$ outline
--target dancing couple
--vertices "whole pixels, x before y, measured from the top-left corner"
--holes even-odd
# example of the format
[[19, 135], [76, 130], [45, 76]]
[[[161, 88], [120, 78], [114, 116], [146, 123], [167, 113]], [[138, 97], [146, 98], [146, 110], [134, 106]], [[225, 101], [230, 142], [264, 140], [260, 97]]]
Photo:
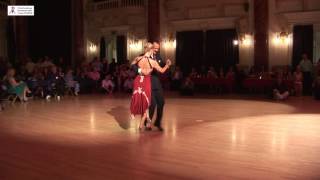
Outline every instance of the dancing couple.
[[143, 130], [144, 127], [147, 130], [152, 130], [152, 118], [156, 107], [157, 110], [157, 116], [154, 125], [159, 131], [163, 131], [161, 124], [162, 117], [164, 104], [164, 100], [162, 87], [159, 78], [159, 73], [163, 73], [167, 71], [171, 65], [171, 61], [167, 60], [165, 64], [160, 56], [159, 50], [160, 46], [157, 42], [153, 43], [147, 43], [144, 48], [144, 54], [134, 59], [131, 65], [138, 73], [134, 81], [133, 93], [132, 96], [130, 109], [133, 120], [136, 115], [141, 115], [141, 119], [139, 125], [139, 130]]

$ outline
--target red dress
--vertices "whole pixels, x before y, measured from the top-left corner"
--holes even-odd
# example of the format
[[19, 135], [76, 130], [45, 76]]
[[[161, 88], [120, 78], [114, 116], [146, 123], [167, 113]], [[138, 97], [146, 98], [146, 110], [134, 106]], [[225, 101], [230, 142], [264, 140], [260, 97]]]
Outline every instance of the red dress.
[[[150, 74], [148, 75], [139, 75], [135, 78], [133, 86], [133, 92], [131, 102], [130, 110], [132, 115], [143, 115], [149, 107], [151, 103], [151, 76]], [[152, 66], [150, 62], [148, 57], [141, 57], [139, 61], [145, 58], [147, 59], [150, 67], [152, 70]]]
[[149, 75], [137, 75], [134, 81], [133, 88], [133, 92], [131, 102], [130, 110], [132, 115], [143, 115], [149, 107], [151, 102], [151, 76]]

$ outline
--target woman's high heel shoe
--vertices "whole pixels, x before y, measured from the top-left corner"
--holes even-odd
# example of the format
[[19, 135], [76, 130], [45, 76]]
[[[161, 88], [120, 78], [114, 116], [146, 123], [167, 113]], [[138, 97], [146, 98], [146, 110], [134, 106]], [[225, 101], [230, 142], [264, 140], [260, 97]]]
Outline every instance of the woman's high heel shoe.
[[146, 125], [145, 130], [148, 131], [152, 131], [152, 127], [151, 126], [152, 122], [151, 119], [148, 119]]

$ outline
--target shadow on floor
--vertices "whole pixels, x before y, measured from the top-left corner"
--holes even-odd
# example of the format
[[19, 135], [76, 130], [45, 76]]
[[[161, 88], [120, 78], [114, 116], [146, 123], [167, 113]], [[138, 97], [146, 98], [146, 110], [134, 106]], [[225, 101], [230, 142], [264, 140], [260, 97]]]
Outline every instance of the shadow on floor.
[[122, 106], [117, 106], [113, 108], [109, 111], [107, 113], [113, 116], [121, 128], [125, 129], [129, 129], [130, 127], [130, 120], [129, 109], [126, 108]]

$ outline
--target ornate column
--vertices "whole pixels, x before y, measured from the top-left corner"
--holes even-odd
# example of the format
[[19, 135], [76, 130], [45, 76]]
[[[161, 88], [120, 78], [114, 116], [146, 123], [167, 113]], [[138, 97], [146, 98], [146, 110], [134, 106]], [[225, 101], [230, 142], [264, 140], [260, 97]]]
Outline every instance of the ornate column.
[[84, 1], [82, 0], [71, 0], [71, 47], [71, 63], [73, 67], [79, 64], [83, 61], [85, 57], [84, 38]]
[[147, 10], [148, 20], [148, 40], [152, 42], [155, 41], [160, 41], [160, 4], [159, 0], [148, 0], [148, 6]]
[[268, 68], [268, 39], [269, 19], [269, 10], [268, 1], [264, 0], [254, 0], [254, 30], [255, 34], [254, 40], [255, 38], [254, 57], [254, 65], [258, 68]]

